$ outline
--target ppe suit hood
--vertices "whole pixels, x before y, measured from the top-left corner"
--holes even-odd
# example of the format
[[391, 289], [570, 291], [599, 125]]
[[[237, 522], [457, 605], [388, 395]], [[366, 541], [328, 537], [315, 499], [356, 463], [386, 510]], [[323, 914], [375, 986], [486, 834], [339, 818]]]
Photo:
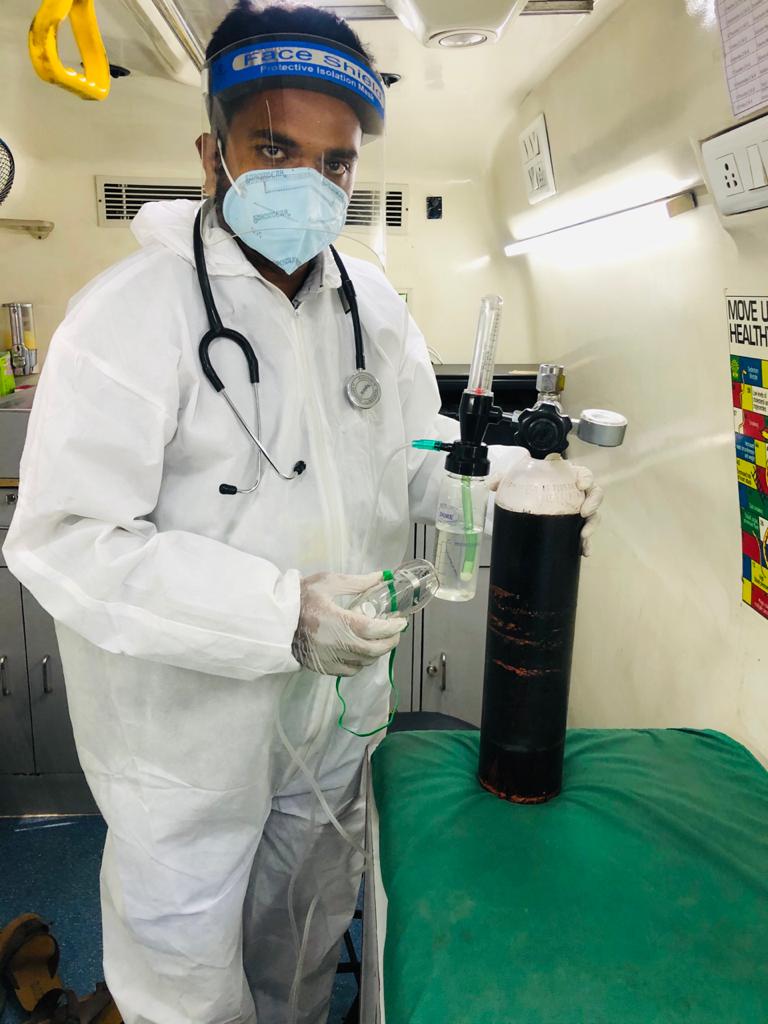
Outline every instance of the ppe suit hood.
[[[201, 204], [188, 199], [145, 203], [134, 218], [131, 225], [132, 232], [142, 247], [158, 245], [170, 250], [194, 266], [193, 243], [193, 229], [195, 216]], [[229, 276], [258, 276], [258, 272], [248, 261], [232, 237], [222, 228], [216, 227], [207, 230], [206, 261], [209, 274]]]

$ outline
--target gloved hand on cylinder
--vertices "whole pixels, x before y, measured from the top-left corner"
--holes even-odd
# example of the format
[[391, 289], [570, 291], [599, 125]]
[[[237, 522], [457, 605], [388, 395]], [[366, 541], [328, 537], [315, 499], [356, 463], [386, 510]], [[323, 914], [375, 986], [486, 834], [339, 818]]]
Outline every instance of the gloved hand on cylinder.
[[382, 580], [381, 571], [365, 575], [348, 575], [332, 573], [321, 573], [301, 579], [301, 602], [299, 620], [292, 646], [293, 657], [303, 666], [319, 674], [337, 676], [351, 676], [389, 652], [396, 646], [407, 623], [405, 618], [372, 619], [358, 612], [344, 609], [335, 602], [336, 597], [359, 595]]
[[[573, 469], [576, 473], [576, 485], [584, 494], [584, 500], [579, 511], [581, 515], [585, 520], [581, 533], [581, 552], [584, 557], [588, 557], [591, 553], [591, 540], [599, 520], [598, 509], [604, 499], [604, 493], [601, 487], [595, 483], [592, 471], [584, 466], [572, 465]], [[495, 492], [502, 480], [509, 473], [497, 473], [490, 476], [488, 484], [490, 491]]]

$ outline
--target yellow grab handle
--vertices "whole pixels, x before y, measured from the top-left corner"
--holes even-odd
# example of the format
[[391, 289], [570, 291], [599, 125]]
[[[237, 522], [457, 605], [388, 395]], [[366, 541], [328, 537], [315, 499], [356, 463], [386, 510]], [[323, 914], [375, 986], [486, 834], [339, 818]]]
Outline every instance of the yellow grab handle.
[[[44, 0], [30, 27], [28, 42], [32, 65], [40, 78], [74, 92], [82, 98], [92, 100], [103, 100], [108, 96], [111, 84], [108, 59], [101, 36], [94, 7], [94, 0]], [[84, 67], [84, 74], [63, 64], [58, 54], [57, 37], [59, 25], [69, 14], [72, 30]]]

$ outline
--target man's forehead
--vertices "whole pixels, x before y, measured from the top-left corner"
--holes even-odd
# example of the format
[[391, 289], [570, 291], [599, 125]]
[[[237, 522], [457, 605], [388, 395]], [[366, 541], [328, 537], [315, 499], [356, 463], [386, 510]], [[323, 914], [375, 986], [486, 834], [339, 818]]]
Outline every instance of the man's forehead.
[[362, 132], [359, 120], [352, 108], [342, 101], [324, 94], [304, 89], [277, 89], [257, 92], [243, 102], [232, 121], [232, 129], [239, 127], [248, 131], [265, 128], [301, 136], [328, 136], [328, 144], [334, 144], [342, 139], [347, 144], [361, 142]]

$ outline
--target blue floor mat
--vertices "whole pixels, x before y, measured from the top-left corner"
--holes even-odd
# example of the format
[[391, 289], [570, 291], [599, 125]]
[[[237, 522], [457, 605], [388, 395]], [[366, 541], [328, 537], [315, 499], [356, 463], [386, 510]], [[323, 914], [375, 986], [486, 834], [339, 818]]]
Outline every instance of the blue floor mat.
[[[61, 948], [61, 974], [64, 984], [81, 994], [89, 992], [103, 976], [99, 900], [99, 872], [106, 827], [98, 816], [0, 819], [0, 862], [3, 880], [0, 889], [0, 925], [23, 913], [34, 912], [52, 923]], [[352, 974], [341, 974], [336, 977], [328, 1024], [341, 1024], [357, 992], [357, 984]], [[2, 1024], [16, 1024], [28, 1018], [11, 997], [2, 1016]], [[359, 957], [361, 947], [361, 924], [355, 920], [350, 931]]]

